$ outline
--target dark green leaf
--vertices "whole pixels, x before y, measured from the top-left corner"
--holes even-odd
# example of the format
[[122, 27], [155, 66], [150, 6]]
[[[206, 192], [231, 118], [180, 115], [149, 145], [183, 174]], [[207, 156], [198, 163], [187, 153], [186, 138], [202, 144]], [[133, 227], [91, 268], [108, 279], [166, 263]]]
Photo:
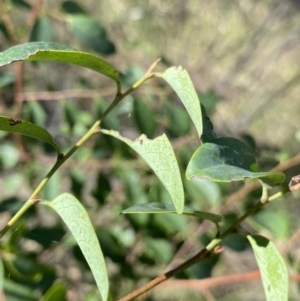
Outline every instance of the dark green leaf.
[[202, 142], [206, 143], [207, 142], [212, 142], [217, 139], [217, 137], [213, 130], [213, 125], [206, 113], [205, 107], [201, 104], [201, 109], [203, 124], [203, 133], [201, 137]]
[[133, 117], [135, 121], [136, 125], [138, 129], [141, 134], [145, 134], [147, 137], [152, 139], [154, 135], [155, 127], [155, 123], [153, 115], [153, 113], [149, 108], [141, 99], [139, 100], [135, 99], [133, 105], [134, 109], [133, 113]]
[[77, 2], [73, 1], [64, 1], [61, 6], [62, 10], [66, 13], [73, 14], [85, 14], [86, 12]]
[[201, 109], [199, 100], [193, 84], [187, 71], [180, 66], [178, 67], [173, 67], [169, 68], [162, 74], [158, 73], [155, 75], [164, 78], [177, 94], [180, 99], [184, 105], [194, 124], [198, 133], [199, 137], [201, 137], [203, 132]]
[[260, 180], [270, 186], [275, 186], [281, 183], [285, 180], [285, 175], [281, 173], [267, 172], [254, 172], [250, 171], [257, 169], [255, 159], [250, 149], [242, 142], [233, 138], [218, 138], [212, 143], [205, 143], [198, 148], [192, 157], [187, 168], [186, 175], [189, 180], [194, 177], [204, 178], [208, 178], [213, 181], [221, 182], [240, 181], [246, 178], [255, 178]]
[[27, 3], [29, 2], [22, 0], [11, 0], [11, 1], [13, 5], [28, 9], [30, 10], [31, 9], [31, 5]]
[[106, 32], [103, 26], [98, 22], [92, 18], [88, 15], [82, 14], [71, 15], [68, 19], [68, 24], [70, 29], [82, 43], [84, 45], [102, 54], [111, 54], [115, 52], [115, 47], [113, 43], [108, 40]]
[[288, 301], [288, 274], [286, 266], [284, 261], [281, 255], [278, 251], [273, 243], [267, 239], [261, 236], [252, 236], [248, 235], [247, 237], [253, 249], [256, 259], [261, 275], [265, 293], [267, 301]]
[[37, 19], [32, 29], [29, 40], [30, 42], [41, 41], [47, 42], [52, 41], [52, 24], [51, 20], [47, 17], [46, 16], [42, 16], [38, 18]]
[[44, 129], [41, 127], [26, 121], [13, 118], [5, 116], [0, 116], [0, 130], [3, 131], [14, 133], [34, 138], [43, 141], [52, 145], [59, 154], [60, 152], [59, 146], [55, 143], [55, 142], [49, 132]]
[[5, 36], [7, 40], [9, 40], [9, 36], [6, 28], [3, 22], [0, 21], [0, 32], [2, 32], [4, 36]]
[[[175, 209], [174, 205], [170, 204], [156, 203], [149, 203], [145, 204], [138, 204], [126, 209], [122, 211], [122, 214], [131, 214], [150, 213], [154, 214], [155, 213], [162, 213], [160, 214], [167, 213], [176, 213], [176, 209]], [[184, 208], [182, 214], [194, 216], [199, 217], [203, 219], [209, 220], [215, 223], [219, 223], [222, 219], [222, 217], [218, 215], [211, 213], [207, 212], [203, 212], [184, 206]]]
[[5, 51], [0, 53], [0, 67], [18, 61], [28, 60], [29, 61], [57, 61], [76, 65], [88, 68], [105, 75], [111, 78], [119, 84], [119, 75], [118, 71], [114, 69], [111, 65], [99, 57], [93, 55], [88, 53], [76, 51], [66, 46], [59, 44], [55, 43], [39, 42], [33, 42], [18, 45], [8, 49]]
[[66, 193], [60, 195], [50, 202], [46, 201], [41, 203], [51, 207], [60, 215], [74, 236], [86, 260], [87, 261], [95, 279], [103, 301], [107, 301], [109, 298], [109, 285], [104, 257], [100, 247], [99, 242], [86, 210], [76, 198], [70, 194]]

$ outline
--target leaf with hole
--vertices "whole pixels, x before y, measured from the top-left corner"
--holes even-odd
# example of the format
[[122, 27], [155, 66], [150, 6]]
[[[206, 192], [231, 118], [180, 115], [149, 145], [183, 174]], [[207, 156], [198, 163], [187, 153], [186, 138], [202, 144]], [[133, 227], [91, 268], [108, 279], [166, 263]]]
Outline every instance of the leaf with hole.
[[253, 178], [258, 179], [265, 184], [271, 186], [275, 186], [281, 184], [285, 179], [285, 174], [278, 172], [253, 172], [252, 170], [257, 169], [256, 162], [251, 150], [242, 142], [233, 138], [218, 138], [212, 143], [205, 143], [199, 147], [193, 155], [188, 165], [186, 172], [186, 176], [189, 180], [194, 177], [203, 178], [208, 178], [213, 181], [220, 182], [242, 181], [246, 178]]
[[58, 154], [60, 154], [60, 149], [58, 145], [53, 139], [49, 132], [47, 131], [43, 128], [27, 121], [5, 116], [0, 116], [0, 130], [2, 131], [19, 134], [40, 140], [50, 144], [54, 147]]
[[281, 255], [273, 243], [267, 239], [261, 236], [256, 235], [252, 236], [248, 235], [247, 237], [251, 245], [260, 271], [264, 289], [267, 301], [288, 301], [288, 274], [286, 266], [284, 261]]
[[[122, 214], [134, 214], [149, 213], [153, 214], [176, 213], [176, 209], [175, 209], [174, 205], [170, 204], [158, 203], [153, 202], [153, 203], [142, 204], [138, 204], [128, 208], [122, 211]], [[198, 217], [202, 219], [209, 220], [214, 223], [218, 223], [222, 220], [222, 216], [207, 212], [202, 212], [186, 206], [185, 205], [182, 214], [187, 215]]]
[[70, 230], [77, 242], [92, 272], [103, 300], [105, 301], [109, 300], [109, 284], [106, 267], [102, 251], [97, 237], [88, 215], [85, 209], [79, 201], [75, 197], [65, 192], [51, 201], [44, 201], [41, 203], [51, 207], [59, 214]]
[[139, 154], [159, 178], [169, 193], [175, 206], [177, 214], [181, 214], [183, 212], [184, 204], [184, 195], [182, 182], [179, 168], [171, 143], [165, 134], [162, 135], [152, 140], [148, 139], [145, 135], [142, 135], [134, 141], [121, 136], [117, 131], [108, 130], [102, 129], [101, 132], [114, 137], [124, 142]]
[[178, 67], [174, 67], [168, 68], [165, 72], [161, 73], [155, 73], [156, 76], [164, 78], [173, 89], [176, 93], [182, 102], [191, 118], [195, 126], [198, 133], [199, 137], [201, 137], [203, 132], [202, 117], [201, 112], [200, 101], [199, 100], [193, 84], [187, 71], [180, 66]]
[[118, 71], [113, 68], [109, 63], [99, 57], [95, 56], [91, 54], [74, 50], [66, 46], [57, 43], [47, 42], [32, 42], [18, 45], [10, 48], [0, 53], [0, 67], [4, 66], [17, 61], [22, 61], [26, 60], [31, 61], [55, 61], [67, 63], [88, 68], [102, 74], [107, 76], [114, 80], [119, 84], [119, 75]]

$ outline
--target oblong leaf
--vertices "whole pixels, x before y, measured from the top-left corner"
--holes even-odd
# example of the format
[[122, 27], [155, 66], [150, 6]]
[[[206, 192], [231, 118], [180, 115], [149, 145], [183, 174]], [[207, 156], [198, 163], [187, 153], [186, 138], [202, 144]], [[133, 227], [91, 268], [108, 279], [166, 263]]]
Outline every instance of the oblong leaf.
[[187, 71], [180, 66], [178, 67], [174, 67], [168, 68], [165, 72], [161, 73], [157, 73], [154, 75], [164, 78], [173, 89], [176, 93], [182, 102], [191, 118], [195, 126], [198, 133], [199, 137], [201, 137], [203, 132], [202, 117], [200, 103], [196, 92], [193, 84]]
[[264, 289], [267, 301], [288, 301], [288, 274], [286, 266], [284, 261], [281, 255], [273, 243], [267, 239], [261, 236], [252, 236], [248, 235], [247, 237], [251, 245], [260, 271]]
[[70, 230], [77, 242], [92, 272], [103, 300], [109, 300], [109, 284], [106, 267], [102, 251], [97, 237], [88, 215], [86, 211], [82, 205], [75, 197], [65, 192], [51, 201], [45, 201], [41, 203], [51, 207], [59, 214]]
[[[167, 213], [176, 213], [176, 209], [175, 209], [174, 205], [170, 204], [158, 203], [152, 202], [154, 203], [147, 203], [137, 204], [122, 211], [122, 214], [131, 214], [148, 213], [155, 214], [162, 213], [160, 214]], [[202, 219], [210, 220], [214, 223], [218, 223], [222, 220], [222, 216], [207, 212], [202, 212], [186, 206], [185, 205], [182, 214], [187, 215], [189, 215], [199, 217]]]
[[18, 45], [10, 48], [0, 53], [0, 67], [17, 61], [22, 61], [26, 60], [31, 61], [55, 61], [67, 63], [76, 65], [88, 68], [107, 76], [119, 83], [119, 75], [118, 71], [113, 68], [109, 63], [99, 57], [95, 56], [91, 54], [74, 50], [66, 46], [57, 43], [47, 42], [32, 42]]
[[112, 136], [124, 142], [138, 153], [155, 173], [169, 192], [178, 214], [182, 214], [184, 206], [184, 196], [183, 187], [179, 167], [171, 144], [166, 135], [164, 134], [152, 140], [148, 139], [145, 135], [142, 135], [134, 141], [121, 136], [117, 131], [101, 129], [102, 133]]
[[204, 178], [208, 178], [213, 181], [220, 182], [242, 181], [246, 178], [255, 178], [260, 180], [267, 185], [276, 186], [285, 181], [285, 174], [278, 172], [254, 172], [250, 170], [257, 169], [255, 159], [250, 149], [242, 142], [233, 138], [218, 138], [212, 143], [205, 143], [199, 147], [193, 155], [188, 165], [186, 172], [186, 176], [189, 180], [194, 177]]
[[0, 130], [8, 132], [15, 133], [33, 138], [43, 141], [52, 145], [58, 153], [60, 153], [60, 149], [58, 145], [53, 139], [49, 132], [47, 131], [43, 128], [39, 126], [24, 120], [21, 120], [14, 118], [0, 115]]

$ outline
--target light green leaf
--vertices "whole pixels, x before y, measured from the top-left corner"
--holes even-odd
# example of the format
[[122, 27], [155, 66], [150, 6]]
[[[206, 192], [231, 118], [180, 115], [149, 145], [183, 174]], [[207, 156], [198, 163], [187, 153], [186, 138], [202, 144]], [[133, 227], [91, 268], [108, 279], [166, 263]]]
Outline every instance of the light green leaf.
[[200, 146], [193, 155], [188, 165], [186, 172], [186, 176], [189, 180], [194, 177], [203, 178], [208, 178], [213, 181], [220, 182], [242, 181], [246, 178], [255, 178], [270, 186], [275, 186], [281, 184], [285, 179], [285, 174], [278, 172], [253, 172], [252, 170], [257, 168], [256, 165], [255, 159], [250, 149], [242, 142], [233, 138], [218, 138], [212, 143], [205, 143]]
[[59, 147], [53, 139], [49, 132], [47, 131], [43, 128], [27, 121], [17, 119], [5, 116], [0, 116], [0, 130], [3, 131], [20, 134], [26, 136], [40, 140], [50, 144], [54, 147], [58, 154], [59, 152], [60, 154], [60, 149]]
[[195, 126], [198, 133], [199, 137], [201, 137], [203, 132], [202, 117], [201, 112], [200, 101], [199, 100], [193, 84], [187, 71], [180, 66], [178, 67], [173, 67], [169, 68], [163, 73], [157, 73], [154, 75], [164, 78], [177, 94], [180, 99], [184, 105], [192, 120]]
[[26, 60], [31, 61], [57, 61], [76, 65], [88, 68], [105, 75], [113, 79], [119, 84], [119, 75], [118, 71], [113, 68], [110, 64], [99, 57], [95, 56], [91, 54], [74, 50], [66, 46], [60, 44], [49, 42], [32, 42], [18, 45], [10, 48], [0, 53], [0, 67], [4, 66], [17, 61], [22, 61]]
[[259, 267], [266, 297], [267, 301], [288, 301], [288, 274], [286, 266], [284, 261], [281, 255], [278, 251], [273, 243], [267, 239], [261, 236], [252, 236], [248, 235], [247, 237], [253, 249], [256, 260]]
[[109, 283], [104, 259], [97, 236], [96, 235], [88, 215], [86, 211], [82, 205], [75, 197], [65, 192], [51, 201], [45, 201], [41, 203], [51, 207], [59, 214], [66, 224], [75, 238], [93, 274], [103, 300], [105, 301], [109, 300]]
[[182, 182], [178, 164], [171, 144], [166, 135], [164, 134], [152, 140], [148, 139], [145, 135], [142, 135], [134, 141], [121, 136], [117, 131], [108, 130], [102, 129], [101, 132], [114, 137], [124, 142], [139, 154], [145, 161], [158, 177], [166, 188], [170, 195], [175, 206], [177, 214], [181, 214], [183, 212], [184, 204], [184, 195]]
[[64, 284], [60, 283], [55, 283], [50, 287], [42, 298], [41, 301], [65, 301], [66, 299], [66, 289]]
[[[159, 214], [170, 213], [176, 213], [176, 209], [175, 209], [174, 205], [170, 204], [158, 203], [148, 203], [146, 204], [137, 204], [133, 206], [122, 211], [122, 214], [132, 214], [147, 213], [156, 214], [161, 213]], [[195, 216], [204, 219], [212, 221], [214, 223], [218, 223], [222, 220], [222, 216], [207, 212], [202, 212], [186, 206], [185, 205], [182, 214], [187, 215]]]

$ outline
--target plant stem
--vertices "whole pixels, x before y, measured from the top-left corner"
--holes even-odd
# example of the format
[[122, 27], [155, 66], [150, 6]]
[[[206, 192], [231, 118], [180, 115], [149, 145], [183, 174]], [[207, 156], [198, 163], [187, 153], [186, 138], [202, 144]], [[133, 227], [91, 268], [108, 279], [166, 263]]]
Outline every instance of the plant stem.
[[206, 247], [198, 252], [198, 253], [188, 260], [184, 262], [177, 267], [157, 277], [138, 289], [137, 289], [117, 301], [129, 301], [133, 300], [156, 286], [161, 283], [175, 275], [181, 272], [187, 268], [200, 261], [211, 256], [215, 251], [225, 237], [234, 231], [237, 226], [250, 215], [263, 206], [271, 201], [275, 200], [283, 195], [289, 191], [285, 189], [277, 193], [272, 196], [267, 200], [257, 202], [253, 207], [252, 207], [243, 215], [232, 224], [231, 224], [229, 228], [210, 242]]
[[11, 218], [7, 224], [0, 233], [0, 238], [4, 236], [4, 235], [20, 218], [31, 206], [35, 204], [38, 196], [53, 175], [62, 165], [66, 161], [89, 139], [95, 134], [99, 133], [100, 125], [101, 123], [113, 109], [123, 99], [143, 84], [144, 82], [153, 77], [153, 69], [159, 61], [158, 59], [148, 70], [145, 75], [126, 91], [123, 93], [120, 92], [120, 86], [118, 83], [118, 91], [116, 96], [112, 103], [102, 115], [94, 124], [82, 138], [69, 150], [65, 156], [59, 156], [55, 164], [51, 169], [46, 176], [40, 183], [28, 199], [16, 214]]

